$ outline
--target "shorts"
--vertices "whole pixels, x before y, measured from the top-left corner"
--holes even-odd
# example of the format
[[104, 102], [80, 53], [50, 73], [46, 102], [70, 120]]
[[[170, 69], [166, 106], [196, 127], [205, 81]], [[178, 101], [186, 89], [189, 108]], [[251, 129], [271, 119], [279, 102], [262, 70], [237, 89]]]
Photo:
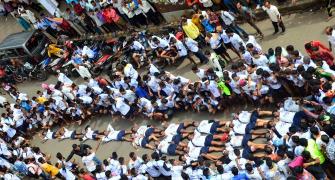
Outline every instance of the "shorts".
[[216, 54], [220, 55], [226, 52], [225, 46], [224, 48], [221, 44], [220, 47], [216, 48], [218, 49], [213, 49], [213, 50]]
[[76, 134], [76, 130], [74, 130], [71, 135], [70, 137], [71, 139], [75, 139]]
[[92, 139], [95, 139], [93, 140], [97, 139], [98, 131], [96, 131], [98, 130], [94, 131], [92, 135]]
[[212, 134], [216, 133], [217, 129], [219, 126], [219, 122], [215, 121], [212, 125], [210, 129], [210, 133]]
[[116, 141], [117, 140], [118, 141], [122, 141], [124, 136], [125, 136], [125, 130], [121, 130], [117, 135]]
[[154, 130], [154, 128], [148, 128], [145, 132], [145, 137], [148, 137], [153, 134]]
[[172, 156], [176, 155], [176, 153], [177, 145], [175, 144], [171, 144], [168, 146], [167, 153], [167, 154]]
[[206, 136], [204, 146], [211, 146], [211, 143], [213, 139], [213, 135], [210, 134]]
[[172, 138], [172, 142], [176, 143], [174, 144], [179, 144], [182, 139], [182, 136], [178, 134], [179, 135], [174, 135]]
[[224, 46], [228, 49], [234, 49], [234, 48], [231, 42], [227, 43], [224, 43]]
[[253, 111], [250, 117], [250, 121], [248, 122], [252, 122], [256, 123], [257, 119], [258, 119], [259, 115], [257, 111]]
[[56, 132], [55, 132], [53, 133], [52, 134], [52, 139], [56, 139]]
[[140, 146], [144, 148], [146, 148], [146, 145], [150, 143], [149, 142], [147, 137], [144, 137], [141, 142]]
[[244, 147], [248, 146], [248, 142], [252, 137], [252, 135], [250, 134], [245, 134], [243, 135], [242, 144], [241, 143], [242, 147]]
[[184, 129], [184, 123], [180, 123], [177, 129], [177, 133], [180, 134], [182, 129]]
[[245, 134], [249, 134], [251, 130], [253, 130], [255, 128], [258, 117], [259, 116], [257, 111], [253, 111], [250, 118], [250, 121], [247, 125], [245, 129]]
[[296, 113], [295, 114], [293, 118], [293, 121], [291, 126], [292, 126], [296, 127], [300, 129], [301, 120], [305, 117], [306, 117], [306, 114], [302, 111], [300, 111]]
[[205, 146], [201, 148], [200, 153], [201, 154], [205, 153], [205, 154], [209, 152], [209, 147], [207, 146]]
[[242, 158], [249, 159], [250, 158], [250, 154], [254, 153], [252, 152], [250, 147], [249, 146], [245, 146], [243, 147]]

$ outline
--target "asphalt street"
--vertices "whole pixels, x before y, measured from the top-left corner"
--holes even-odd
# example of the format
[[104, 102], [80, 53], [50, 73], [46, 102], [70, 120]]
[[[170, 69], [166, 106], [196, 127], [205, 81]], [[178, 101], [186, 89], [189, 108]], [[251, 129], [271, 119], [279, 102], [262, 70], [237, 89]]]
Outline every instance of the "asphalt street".
[[[299, 50], [304, 53], [304, 43], [313, 40], [320, 40], [325, 44], [327, 44], [327, 39], [323, 31], [326, 26], [334, 24], [335, 20], [333, 19], [326, 23], [326, 16], [325, 12], [310, 12], [308, 11], [301, 14], [294, 14], [283, 17], [283, 20], [287, 30], [284, 34], [272, 35], [273, 31], [274, 31], [270, 20], [266, 20], [256, 23], [265, 34], [264, 40], [260, 41], [264, 51], [271, 47], [281, 46], [285, 47], [290, 44], [294, 45]], [[181, 122], [186, 120], [199, 121], [205, 119], [231, 120], [230, 114], [241, 109], [249, 109], [252, 107], [242, 106], [244, 107], [237, 106], [239, 107], [226, 107], [226, 110], [222, 113], [221, 111], [214, 116], [203, 113], [198, 114], [189, 112], [184, 112], [176, 113], [174, 117], [170, 120], [173, 122]], [[106, 129], [110, 122], [115, 129], [128, 129], [134, 124], [127, 120], [114, 120], [109, 116], [97, 116], [90, 120], [90, 121], [79, 126], [77, 124], [66, 127], [69, 129], [75, 129], [79, 131], [83, 130], [86, 125], [90, 124], [92, 128], [100, 131]], [[36, 135], [32, 142], [32, 144], [40, 147], [43, 152], [51, 155], [53, 163], [55, 160], [55, 156], [57, 152], [60, 152], [67, 157], [71, 149], [71, 145], [74, 143], [79, 143], [79, 141], [67, 140], [61, 141], [55, 140], [51, 140], [41, 144], [41, 139]], [[137, 151], [140, 155], [149, 151], [142, 149], [136, 150], [127, 142], [111, 142], [106, 144], [102, 144], [98, 150], [97, 155], [100, 159], [104, 159], [108, 157], [115, 151], [121, 156], [128, 158], [129, 151]], [[192, 80], [198, 80], [191, 70], [191, 63], [186, 59], [184, 63], [177, 68], [169, 68], [168, 70], [174, 74], [183, 76]], [[41, 82], [31, 81], [18, 85], [20, 91], [28, 93], [30, 95], [35, 95], [37, 90], [41, 89]], [[142, 117], [135, 118], [135, 123], [140, 125], [145, 124], [151, 124], [156, 126], [160, 126], [160, 122], [156, 122]], [[247, 23], [242, 26], [248, 33], [256, 33]], [[56, 83], [56, 78], [50, 76], [46, 83]], [[97, 143], [89, 140], [84, 142], [95, 147]], [[81, 162], [80, 158], [75, 156], [77, 162]], [[75, 80], [76, 83], [81, 82], [80, 78]], [[230, 52], [233, 57], [238, 58]]]

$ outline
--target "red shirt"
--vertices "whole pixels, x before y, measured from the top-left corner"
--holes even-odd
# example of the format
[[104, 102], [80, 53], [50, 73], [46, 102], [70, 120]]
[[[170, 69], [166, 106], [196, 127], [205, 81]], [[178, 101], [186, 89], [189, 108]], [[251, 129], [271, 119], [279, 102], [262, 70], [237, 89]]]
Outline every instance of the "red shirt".
[[[318, 48], [323, 50], [331, 52], [330, 51], [325, 45], [323, 45], [320, 41], [312, 40], [314, 41], [310, 41], [311, 46], [314, 47], [318, 47]], [[307, 52], [310, 56], [312, 54], [312, 50], [308, 50], [306, 49]]]
[[192, 7], [192, 3], [195, 2], [195, 4], [202, 5], [199, 1], [200, 0], [186, 0], [186, 5], [190, 7], [191, 5]]
[[87, 173], [88, 174], [84, 174], [82, 177], [83, 180], [95, 180], [95, 178], [91, 176], [91, 175]]
[[76, 14], [76, 15], [80, 16], [85, 10], [79, 5], [81, 4], [75, 4], [74, 7], [74, 11]]
[[109, 23], [117, 22], [120, 18], [120, 17], [115, 10], [116, 9], [111, 8], [107, 8], [103, 10], [102, 14], [106, 22]]
[[6, 74], [4, 69], [0, 69], [0, 78], [6, 77], [5, 76]]
[[329, 51], [323, 50], [320, 49], [318, 54], [311, 55], [311, 58], [314, 59], [319, 58], [325, 61], [326, 61], [329, 66], [333, 66], [334, 64], [334, 57]]

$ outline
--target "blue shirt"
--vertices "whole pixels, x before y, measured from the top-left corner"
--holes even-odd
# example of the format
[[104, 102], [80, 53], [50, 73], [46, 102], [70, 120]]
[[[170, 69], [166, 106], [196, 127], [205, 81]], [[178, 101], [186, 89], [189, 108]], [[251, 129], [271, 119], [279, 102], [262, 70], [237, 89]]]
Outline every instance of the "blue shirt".
[[212, 32], [210, 33], [214, 32], [215, 29], [213, 25], [211, 25], [208, 19], [203, 19], [205, 20], [201, 20], [203, 21], [201, 22], [204, 27], [207, 33], [208, 32]]
[[148, 93], [145, 91], [146, 90], [139, 86], [135, 89], [135, 93], [138, 97], [139, 98], [144, 97], [145, 98], [149, 98]]
[[24, 174], [28, 174], [28, 170], [26, 164], [21, 161], [17, 161], [14, 163], [14, 167], [13, 168], [20, 173]]
[[237, 175], [232, 178], [232, 180], [249, 180], [249, 179], [245, 173], [241, 173]]

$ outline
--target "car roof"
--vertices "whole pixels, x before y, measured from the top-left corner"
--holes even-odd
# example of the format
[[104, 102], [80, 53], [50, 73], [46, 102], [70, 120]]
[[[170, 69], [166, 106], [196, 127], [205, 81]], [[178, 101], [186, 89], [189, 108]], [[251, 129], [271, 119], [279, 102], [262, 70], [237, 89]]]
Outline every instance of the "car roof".
[[15, 33], [8, 36], [0, 43], [0, 50], [5, 49], [18, 47], [22, 46], [22, 44], [26, 43], [30, 37], [34, 34], [35, 31], [27, 31], [25, 32]]

